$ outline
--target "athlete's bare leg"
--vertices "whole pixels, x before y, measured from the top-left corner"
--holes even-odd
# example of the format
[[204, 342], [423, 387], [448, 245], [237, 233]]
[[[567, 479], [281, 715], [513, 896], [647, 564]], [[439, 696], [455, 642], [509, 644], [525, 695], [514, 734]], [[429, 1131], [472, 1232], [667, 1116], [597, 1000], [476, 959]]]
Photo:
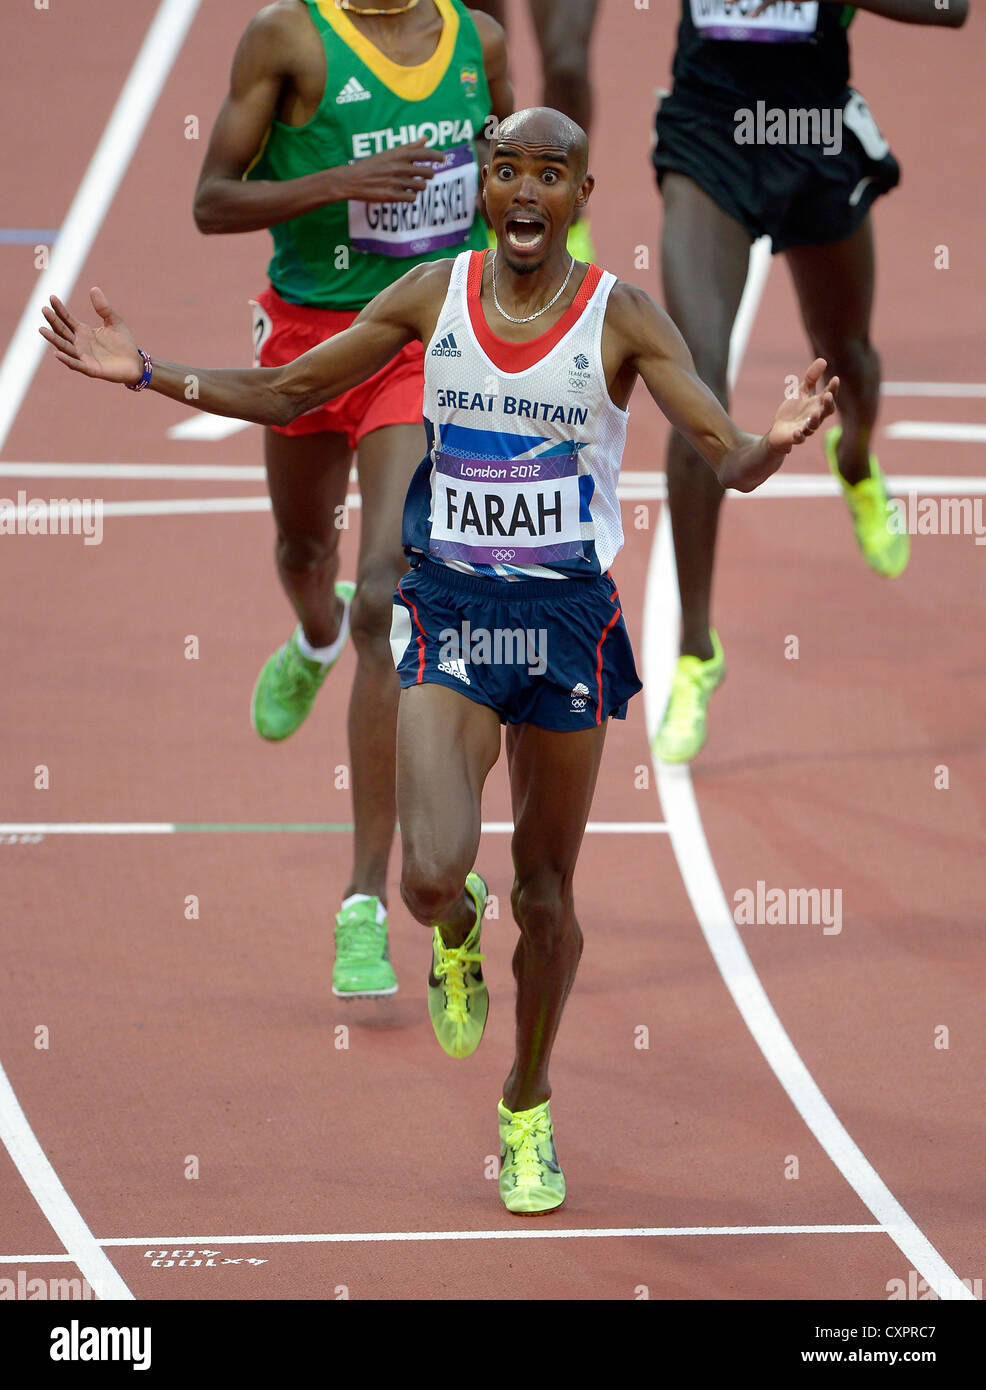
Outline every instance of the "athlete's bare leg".
[[400, 544], [403, 505], [412, 474], [427, 451], [425, 431], [421, 425], [395, 425], [376, 430], [361, 439], [356, 457], [362, 503], [357, 583], [349, 621], [358, 661], [350, 697], [348, 723], [354, 815], [354, 857], [352, 877], [343, 897], [362, 892], [387, 902], [387, 867], [397, 819], [395, 786], [397, 712], [400, 689], [389, 642], [394, 590], [408, 566]]
[[481, 832], [481, 799], [484, 783], [500, 752], [500, 720], [493, 710], [441, 685], [424, 683], [402, 691], [399, 705], [397, 755], [397, 796], [403, 851], [401, 894], [411, 914], [424, 925], [439, 925], [446, 946], [460, 946], [475, 923], [476, 907], [463, 885], [476, 860]]
[[562, 111], [590, 134], [593, 110], [590, 76], [589, 50], [598, 0], [530, 0], [530, 8], [542, 56], [543, 78], [543, 105]]
[[595, 729], [570, 732], [549, 731], [530, 724], [509, 726], [506, 739], [515, 830], [512, 842], [515, 878], [510, 902], [521, 934], [512, 962], [517, 986], [515, 1060], [503, 1088], [504, 1105], [514, 1112], [530, 1109], [550, 1098], [549, 1061], [563, 1011], [583, 950], [583, 936], [573, 908], [573, 876], [592, 800], [606, 733], [606, 723]]
[[853, 236], [829, 245], [792, 248], [786, 252], [807, 333], [816, 353], [827, 360], [829, 374], [840, 377], [838, 406], [843, 429], [837, 452], [840, 471], [847, 482], [855, 483], [870, 475], [868, 462], [871, 436], [879, 406], [880, 360], [868, 337], [874, 289], [874, 249], [871, 222], [868, 215]]
[[[661, 252], [665, 305], [692, 353], [698, 374], [728, 410], [727, 366], [730, 335], [747, 277], [751, 239], [748, 233], [688, 177], [670, 171], [662, 180], [664, 211]], [[668, 489], [682, 612], [681, 652], [708, 661], [714, 654], [709, 631], [712, 580], [719, 514], [724, 492], [714, 473], [678, 432], [671, 433], [667, 458]]]
[[296, 612], [309, 643], [315, 647], [330, 646], [338, 634], [344, 609], [333, 588], [338, 572], [339, 529], [335, 523], [346, 496], [352, 454], [346, 436], [331, 432], [300, 436], [284, 436], [268, 429], [265, 433], [265, 462], [277, 533], [276, 562], [281, 583]]

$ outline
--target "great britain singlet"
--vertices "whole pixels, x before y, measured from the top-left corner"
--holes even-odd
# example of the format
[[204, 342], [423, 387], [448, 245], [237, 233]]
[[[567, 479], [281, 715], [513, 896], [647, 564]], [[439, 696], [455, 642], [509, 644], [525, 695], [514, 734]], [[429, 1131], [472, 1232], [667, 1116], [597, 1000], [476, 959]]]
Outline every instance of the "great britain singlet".
[[447, 258], [463, 248], [486, 246], [486, 226], [477, 211], [479, 169], [472, 140], [483, 135], [491, 107], [480, 36], [462, 0], [434, 0], [445, 26], [434, 55], [414, 67], [394, 63], [372, 44], [331, 0], [305, 0], [325, 50], [327, 74], [322, 100], [312, 120], [297, 128], [274, 119], [245, 178], [284, 181], [349, 163], [424, 138], [429, 149], [445, 153], [445, 163], [412, 203], [337, 202], [270, 228], [275, 250], [267, 273], [276, 292], [289, 302], [339, 310], [359, 310], [417, 262]]
[[424, 412], [429, 451], [413, 477], [404, 511], [404, 548], [409, 557], [421, 556], [463, 572], [509, 581], [586, 577], [606, 572], [624, 543], [617, 487], [629, 415], [610, 399], [600, 352], [606, 306], [617, 277], [591, 265], [571, 307], [553, 328], [529, 342], [515, 345], [497, 337], [488, 326], [480, 300], [485, 252], [466, 252], [456, 257], [445, 302], [425, 355]]

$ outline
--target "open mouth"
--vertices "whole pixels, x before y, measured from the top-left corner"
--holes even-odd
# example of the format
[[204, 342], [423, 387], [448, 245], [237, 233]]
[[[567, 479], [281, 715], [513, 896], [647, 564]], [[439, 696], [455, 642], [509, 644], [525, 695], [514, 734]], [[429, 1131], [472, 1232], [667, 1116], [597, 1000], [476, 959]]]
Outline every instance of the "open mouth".
[[529, 253], [538, 250], [546, 241], [547, 229], [542, 221], [531, 218], [516, 217], [511, 220], [504, 230], [506, 242], [513, 250], [523, 253]]

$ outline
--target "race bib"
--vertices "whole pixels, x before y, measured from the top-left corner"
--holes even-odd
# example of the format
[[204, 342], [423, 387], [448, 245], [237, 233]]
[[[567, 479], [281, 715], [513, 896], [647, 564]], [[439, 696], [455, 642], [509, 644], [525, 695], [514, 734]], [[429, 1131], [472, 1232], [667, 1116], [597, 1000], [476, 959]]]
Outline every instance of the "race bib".
[[431, 553], [441, 558], [461, 560], [476, 564], [545, 564], [581, 557], [584, 552], [581, 536], [577, 451], [536, 460], [469, 459], [438, 452], [433, 479]]
[[763, 0], [739, 0], [734, 4], [726, 4], [724, 0], [690, 0], [692, 21], [700, 36], [707, 39], [768, 42], [807, 42], [814, 36], [818, 23], [818, 0], [801, 3], [796, 0], [782, 0], [756, 19], [750, 17]]
[[471, 146], [455, 146], [446, 153], [445, 162], [412, 203], [381, 203], [349, 202], [349, 237], [354, 249], [395, 257], [421, 256], [436, 250], [460, 244], [467, 238], [475, 219], [479, 172]]

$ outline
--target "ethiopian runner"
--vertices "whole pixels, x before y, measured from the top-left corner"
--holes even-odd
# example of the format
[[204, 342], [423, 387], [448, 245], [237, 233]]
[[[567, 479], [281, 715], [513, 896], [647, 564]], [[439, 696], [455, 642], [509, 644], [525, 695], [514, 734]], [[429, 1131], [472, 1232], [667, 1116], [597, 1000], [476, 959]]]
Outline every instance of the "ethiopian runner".
[[825, 361], [813, 361], [762, 437], [740, 430], [696, 373], [687, 347], [669, 317], [646, 293], [568, 255], [567, 228], [593, 192], [585, 133], [560, 112], [536, 107], [500, 123], [483, 176], [483, 196], [499, 247], [417, 267], [372, 301], [349, 328], [288, 365], [250, 370], [208, 370], [159, 362], [146, 353], [97, 288], [90, 297], [101, 324], [94, 330], [53, 297], [42, 332], [63, 364], [80, 373], [184, 401], [187, 374], [199, 379], [198, 408], [270, 425], [287, 423], [366, 380], [415, 340], [425, 345], [425, 408], [429, 447], [407, 494], [403, 541], [410, 566], [395, 594], [392, 640], [401, 682], [397, 783], [403, 854], [401, 894], [412, 915], [431, 930], [429, 1013], [438, 1042], [452, 1057], [469, 1057], [481, 1042], [490, 1005], [480, 941], [488, 887], [476, 870], [484, 782], [499, 756], [504, 725], [514, 821], [512, 907], [517, 924], [515, 1053], [498, 1106], [501, 1196], [509, 1211], [528, 1216], [558, 1208], [567, 1193], [551, 1123], [549, 1061], [584, 943], [573, 900], [573, 880], [610, 718], [621, 718], [640, 687], [611, 566], [623, 541], [616, 487], [626, 435], [630, 395], [638, 379], [721, 485], [751, 492], [834, 411], [837, 377], [821, 392]]
[[[234, 57], [230, 89], [213, 129], [195, 197], [195, 217], [202, 232], [223, 234], [270, 228], [274, 246], [267, 285], [253, 303], [255, 361], [274, 368], [348, 327], [366, 303], [417, 263], [452, 257], [465, 248], [487, 245], [486, 226], [478, 208], [479, 147], [485, 162], [489, 120], [512, 110], [503, 34], [494, 21], [454, 0], [379, 0], [370, 5], [328, 0], [276, 0], [250, 22]], [[420, 343], [410, 343], [367, 382], [287, 424], [270, 423], [265, 433], [265, 461], [276, 529], [276, 560], [280, 581], [297, 615], [297, 627], [259, 673], [250, 707], [254, 728], [267, 740], [280, 741], [299, 729], [351, 632], [357, 656], [348, 720], [354, 828], [352, 868], [335, 921], [334, 994], [343, 998], [387, 996], [399, 988], [388, 954], [387, 871], [396, 820], [395, 753], [398, 694], [388, 643], [392, 589], [404, 566], [400, 542], [401, 509], [408, 481], [425, 447], [422, 422], [423, 354]], [[361, 496], [359, 552], [355, 583], [338, 578], [340, 536], [349, 519], [346, 503], [354, 455]]]

